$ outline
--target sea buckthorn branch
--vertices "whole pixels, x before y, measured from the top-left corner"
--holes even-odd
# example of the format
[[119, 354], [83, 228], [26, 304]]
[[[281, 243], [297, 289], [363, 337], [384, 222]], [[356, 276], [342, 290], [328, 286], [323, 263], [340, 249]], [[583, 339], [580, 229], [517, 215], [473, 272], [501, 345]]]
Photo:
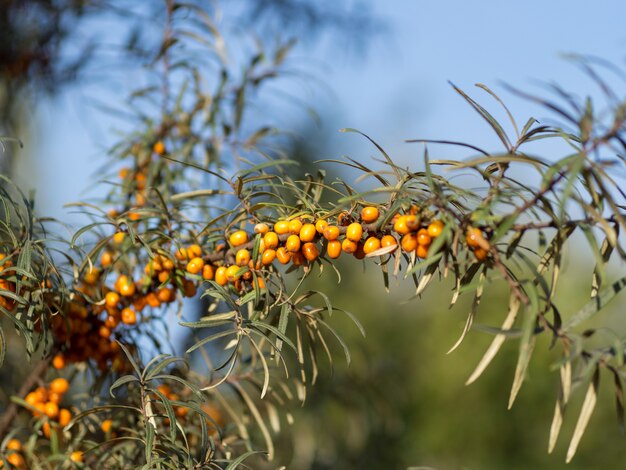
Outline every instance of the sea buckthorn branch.
[[[621, 387], [623, 351], [584, 345], [586, 335], [573, 330], [600, 310], [625, 286], [623, 279], [606, 288], [605, 266], [614, 250], [624, 258], [616, 227], [623, 226], [619, 185], [606, 175], [612, 164], [596, 156], [622, 138], [623, 120], [604, 136], [590, 142], [589, 115], [579, 116], [580, 137], [529, 122], [513, 142], [485, 109], [458, 90], [495, 131], [508, 152], [504, 156], [480, 150], [482, 156], [466, 161], [425, 161], [424, 173], [402, 169], [376, 142], [366, 136], [384, 156], [383, 169], [371, 169], [353, 159], [343, 163], [380, 182], [379, 191], [362, 191], [340, 180], [334, 186], [322, 180], [295, 181], [280, 170], [289, 160], [271, 158], [265, 150], [274, 142], [265, 127], [249, 131], [244, 122], [245, 96], [273, 73], [256, 71], [260, 61], [254, 58], [239, 84], [225, 76], [213, 96], [195, 83], [183, 104], [170, 106], [165, 93], [161, 123], [142, 121], [138, 131], [113, 150], [113, 156], [126, 165], [105, 202], [118, 209], [77, 233], [71, 245], [90, 235], [82, 262], [73, 264], [73, 286], [66, 290], [59, 279], [49, 282], [47, 267], [38, 278], [44, 288], [21, 278], [32, 250], [27, 243], [12, 243], [0, 274], [1, 312], [19, 321], [34, 298], [42, 299], [35, 309], [43, 332], [50, 331], [60, 352], [52, 358], [52, 366], [64, 375], [70, 363], [91, 368], [99, 378], [118, 378], [111, 389], [126, 386], [128, 402], [139, 411], [134, 417], [113, 416], [114, 407], [102, 411], [110, 414], [94, 428], [85, 415], [76, 420], [80, 433], [110, 437], [112, 432], [128, 432], [126, 424], [143, 418], [145, 434], [130, 431], [125, 447], [115, 445], [111, 455], [129, 448], [134, 459], [171, 453], [184, 462], [205, 463], [252, 445], [248, 425], [239, 415], [246, 409], [271, 455], [273, 444], [262, 410], [270, 415], [270, 399], [282, 404], [289, 399], [291, 386], [303, 402], [308, 385], [317, 377], [317, 351], [321, 348], [332, 362], [330, 338], [336, 337], [349, 358], [348, 348], [326, 320], [337, 309], [323, 293], [298, 292], [302, 282], [317, 267], [334, 264], [338, 257], [379, 258], [381, 266], [393, 262], [394, 274], [413, 278], [420, 295], [438, 272], [456, 277], [451, 304], [465, 291], [475, 297], [458, 346], [473, 323], [484, 287], [503, 280], [511, 291], [509, 311], [501, 329], [468, 382], [478, 379], [519, 322], [520, 350], [510, 400], [511, 406], [522, 384], [537, 334], [549, 329], [562, 348], [565, 368], [581, 362], [586, 367], [579, 375], [562, 374], [562, 392], [593, 374], [588, 396], [596, 394], [601, 367], [615, 374], [617, 387]], [[181, 321], [181, 326], [209, 335], [197, 341], [187, 352], [200, 351], [213, 369], [206, 376], [175, 369], [166, 359], [138, 370], [140, 342], [178, 299], [195, 296], [198, 290], [213, 299], [208, 314], [195, 321]], [[554, 302], [564, 245], [578, 226], [587, 234], [592, 251], [599, 251], [591, 302], [564, 323]], [[75, 440], [81, 435], [63, 427], [57, 401], [49, 399], [51, 385], [67, 379], [60, 376], [25, 400], [45, 440], [54, 432]], [[576, 147], [576, 153], [554, 163], [526, 156], [520, 146], [541, 138], [560, 138]], [[472, 169], [481, 177], [479, 189], [471, 191], [454, 186], [432, 166], [445, 163], [457, 170]], [[525, 231], [555, 229], [557, 233], [543, 253], [527, 256], [535, 246], [521, 244]], [[514, 176], [517, 169], [535, 170], [542, 183], [537, 188]], [[201, 388], [220, 413], [201, 411], [205, 403], [189, 391]], [[299, 378], [279, 378], [291, 373], [284, 346], [293, 350]], [[567, 207], [572, 202], [585, 210], [585, 218], [569, 219]], [[209, 344], [226, 353], [221, 363], [213, 367]], [[603, 249], [595, 249], [594, 227], [604, 232]], [[560, 424], [556, 411], [550, 446], [556, 441]], [[184, 448], [176, 442], [177, 428], [190, 445]], [[222, 162], [238, 156], [237, 172]], [[142, 377], [138, 393], [132, 374], [132, 369]], [[82, 462], [82, 452], [72, 450], [71, 461]], [[579, 441], [573, 438], [567, 458], [571, 459]], [[296, 288], [286, 288], [288, 277], [298, 278]], [[23, 240], [27, 231], [12, 232], [14, 240]], [[580, 419], [574, 434], [581, 435], [586, 423]], [[561, 398], [556, 403], [561, 414], [567, 401]], [[211, 439], [207, 414], [217, 436]], [[322, 195], [330, 193], [332, 203], [323, 203]], [[133, 438], [145, 445], [145, 450], [131, 444]], [[229, 386], [236, 400], [221, 392]], [[152, 333], [155, 350], [163, 347]], [[236, 425], [222, 430], [225, 420]], [[255, 230], [245, 230], [252, 220]]]

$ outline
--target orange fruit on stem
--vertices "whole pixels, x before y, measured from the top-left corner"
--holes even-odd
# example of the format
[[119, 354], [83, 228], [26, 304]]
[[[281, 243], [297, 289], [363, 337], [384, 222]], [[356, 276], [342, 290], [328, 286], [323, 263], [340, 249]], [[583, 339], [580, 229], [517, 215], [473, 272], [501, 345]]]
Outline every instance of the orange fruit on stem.
[[397, 245], [397, 241], [395, 237], [392, 235], [386, 235], [382, 237], [381, 242], [381, 247], [386, 247], [393, 246]]
[[319, 256], [319, 250], [316, 244], [310, 242], [306, 242], [302, 247], [302, 253], [307, 260], [311, 262], [318, 258]]
[[428, 229], [428, 234], [433, 238], [434, 238], [440, 235], [443, 230], [444, 225], [440, 220], [436, 219], [435, 218], [428, 226], [427, 231]]
[[248, 264], [250, 260], [251, 256], [250, 251], [246, 249], [241, 249], [237, 251], [236, 256], [236, 264], [239, 266], [244, 266]]
[[357, 251], [358, 247], [357, 243], [347, 238], [346, 237], [341, 244], [342, 248], [343, 251], [349, 254], [353, 254]]
[[401, 246], [404, 251], [409, 252], [414, 251], [417, 247], [418, 246], [417, 235], [411, 232], [404, 235], [401, 240]]
[[289, 233], [296, 235], [298, 235], [303, 225], [300, 219], [296, 218], [297, 219], [292, 219], [289, 223], [288, 227], [289, 229]]
[[273, 249], [266, 249], [263, 253], [261, 259], [263, 265], [269, 265], [273, 262], [276, 257], [276, 251]]
[[323, 219], [318, 219], [315, 224], [316, 231], [321, 234], [323, 235], [324, 231], [329, 225], [327, 221]]
[[50, 391], [55, 392], [61, 394], [65, 394], [69, 389], [69, 382], [64, 378], [57, 378], [53, 380], [52, 381], [49, 386]]
[[371, 206], [367, 206], [362, 209], [361, 214], [361, 220], [365, 223], [371, 223], [375, 222], [378, 218], [379, 216], [379, 212], [378, 208]]
[[188, 263], [186, 267], [187, 272], [191, 273], [192, 274], [197, 274], [201, 272], [204, 267], [205, 264], [203, 259], [199, 257], [193, 257]]
[[426, 246], [431, 244], [432, 238], [429, 234], [427, 229], [421, 228], [417, 233], [417, 241], [419, 245], [423, 245]]
[[206, 264], [203, 268], [202, 273], [202, 277], [206, 280], [210, 280], [214, 279], [215, 271], [213, 266], [209, 264]]
[[363, 250], [365, 254], [368, 254], [373, 252], [381, 248], [381, 240], [376, 237], [373, 236], [368, 238], [365, 242], [363, 246]]
[[347, 228], [346, 233], [346, 238], [354, 242], [358, 242], [361, 238], [363, 234], [363, 229], [360, 223], [354, 223], [350, 224]]
[[285, 246], [287, 250], [288, 251], [292, 253], [297, 252], [299, 251], [301, 247], [301, 243], [300, 238], [296, 235], [290, 235], [287, 240]]
[[330, 226], [329, 224], [324, 230], [323, 234], [324, 238], [325, 238], [330, 241], [336, 240], [339, 236], [340, 235], [340, 231], [339, 227], [335, 226]]
[[291, 259], [291, 253], [289, 253], [285, 247], [279, 247], [276, 251], [276, 257], [281, 264], [288, 264]]
[[342, 243], [337, 240], [333, 240], [328, 242], [327, 247], [327, 252], [328, 256], [332, 259], [336, 259], [340, 256], [342, 249]]
[[305, 223], [302, 227], [299, 233], [300, 240], [303, 242], [311, 242], [316, 238], [317, 232], [315, 225], [310, 223]]
[[263, 241], [265, 246], [265, 249], [275, 249], [277, 248], [279, 244], [279, 240], [278, 235], [276, 232], [271, 232], [271, 231], [266, 233], [263, 237]]
[[60, 409], [59, 412], [58, 421], [61, 426], [67, 426], [71, 420], [72, 416], [70, 411], [66, 409]]
[[130, 308], [124, 308], [121, 312], [121, 320], [124, 324], [129, 325], [135, 325], [137, 322], [137, 315], [135, 311]]
[[248, 233], [242, 230], [238, 230], [230, 235], [229, 240], [230, 244], [235, 247], [245, 244], [248, 240]]
[[274, 225], [274, 232], [279, 235], [289, 233], [289, 222], [284, 220], [280, 220], [282, 221], [277, 221]]

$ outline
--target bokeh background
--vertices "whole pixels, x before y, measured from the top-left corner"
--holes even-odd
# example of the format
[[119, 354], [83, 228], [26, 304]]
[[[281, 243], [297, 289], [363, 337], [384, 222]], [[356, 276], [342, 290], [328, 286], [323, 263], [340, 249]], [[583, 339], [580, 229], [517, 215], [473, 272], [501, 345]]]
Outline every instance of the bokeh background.
[[[360, 136], [337, 132], [342, 127], [357, 128], [373, 137], [402, 165], [420, 169], [423, 147], [403, 141], [415, 138], [447, 139], [468, 142], [487, 149], [497, 149], [498, 139], [450, 87], [448, 80], [477, 96], [487, 96], [472, 85], [483, 82], [500, 94], [520, 123], [532, 116], [545, 123], [554, 118], [547, 111], [505, 90], [503, 83], [539, 93], [554, 81], [578, 97], [591, 96], [601, 101], [601, 94], [568, 56], [578, 54], [603, 58], [618, 66], [624, 66], [626, 35], [623, 22], [626, 6], [622, 0], [609, 0], [592, 4], [585, 1], [470, 2], [381, 1], [237, 0], [222, 2], [218, 25], [233, 37], [251, 31], [270, 43], [280, 36], [299, 39], [292, 55], [293, 78], [265, 95], [257, 105], [278, 126], [293, 133], [292, 154], [311, 170], [315, 160], [346, 155], [370, 163], [376, 150]], [[401, 281], [392, 283], [390, 293], [385, 292], [379, 270], [347, 262], [342, 267], [342, 282], [338, 285], [332, 272], [312, 281], [314, 288], [327, 292], [335, 304], [354, 312], [366, 328], [366, 339], [338, 315], [334, 319], [352, 349], [353, 363], [347, 368], [337, 345], [334, 371], [323, 370], [304, 407], [294, 406], [295, 423], [278, 436], [278, 462], [294, 469], [389, 469], [425, 466], [440, 469], [491, 469], [566, 468], [564, 457], [583, 394], [577, 390], [557, 448], [551, 456], [546, 453], [550, 421], [558, 389], [558, 375], [550, 366], [556, 359], [546, 338], [538, 343], [527, 381], [512, 411], [506, 409], [518, 346], [510, 340], [482, 378], [468, 388], [463, 384], [492, 339], [490, 335], [475, 330], [453, 354], [445, 354], [460, 334], [471, 299], [463, 299], [452, 309], [446, 308], [452, 286], [444, 279], [433, 284], [421, 299], [411, 299], [412, 287]], [[84, 51], [83, 45], [93, 43], [93, 57], [79, 74], [68, 79], [44, 75], [18, 91], [9, 89], [6, 80], [0, 97], [5, 110], [11, 102], [12, 118], [3, 120], [0, 134], [16, 134], [26, 145], [4, 167], [23, 188], [36, 190], [36, 210], [78, 226], [82, 217], [63, 207], [64, 203], [100, 196], [94, 183], [118, 132], [128, 130], [129, 123], [110, 110], [124, 107], [124, 98], [143, 80], [140, 63], [121, 63], [117, 52], [130, 27], [111, 9], [103, 8], [68, 21], [66, 38], [59, 46], [58, 61], [69, 63]], [[616, 424], [612, 387], [603, 387], [599, 405], [574, 460], [567, 469], [622, 468], [626, 457], [624, 437]], [[575, 241], [566, 266], [560, 309], [566, 316], [584, 304], [588, 297], [592, 269], [591, 258], [576, 254]], [[477, 323], [499, 326], [506, 311], [508, 293], [499, 287], [487, 290]], [[625, 332], [621, 297], [597, 320]], [[430, 148], [432, 158], [468, 157], [467, 151], [438, 146]], [[19, 37], [6, 27], [0, 34], [0, 44], [8, 50]], [[618, 74], [608, 73], [607, 79], [622, 97], [626, 82]], [[342, 168], [323, 165], [325, 171], [351, 178]], [[538, 150], [558, 154], [559, 148], [547, 144]]]

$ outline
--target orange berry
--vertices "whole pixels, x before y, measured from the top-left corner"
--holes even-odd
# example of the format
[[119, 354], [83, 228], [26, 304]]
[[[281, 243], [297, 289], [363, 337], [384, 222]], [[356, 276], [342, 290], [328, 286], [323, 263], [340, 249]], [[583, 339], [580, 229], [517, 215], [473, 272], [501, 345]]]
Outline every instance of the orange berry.
[[88, 271], [86, 272], [83, 278], [85, 283], [88, 285], [95, 285], [99, 278], [100, 274], [100, 273], [99, 269], [93, 267]]
[[280, 235], [283, 234], [289, 233], [289, 223], [288, 221], [280, 220], [282, 221], [277, 221], [274, 225], [274, 232], [275, 232]]
[[202, 275], [203, 279], [207, 280], [211, 280], [214, 279], [215, 271], [213, 266], [209, 264], [205, 264], [202, 271]]
[[121, 320], [124, 324], [128, 325], [132, 325], [136, 324], [137, 320], [137, 315], [135, 311], [130, 308], [124, 308], [121, 312]]
[[72, 416], [70, 411], [66, 409], [61, 409], [60, 408], [59, 413], [58, 421], [61, 426], [67, 426], [71, 420]]
[[487, 247], [483, 246], [487, 243], [480, 229], [476, 228], [468, 228], [466, 236], [466, 242], [468, 246], [472, 248], [476, 248], [480, 247], [484, 249]]
[[277, 233], [275, 232], [268, 232], [264, 235], [263, 240], [265, 247], [265, 249], [275, 249], [277, 248], [279, 243], [279, 239]]
[[39, 417], [45, 414], [45, 408], [46, 410], [45, 403], [41, 402], [37, 402], [36, 404], [35, 402], [34, 408], [38, 411], [33, 411], [33, 416], [38, 417]]
[[169, 303], [175, 300], [175, 293], [173, 289], [169, 287], [163, 287], [157, 291], [157, 296], [158, 300], [162, 303]]
[[364, 244], [363, 249], [364, 253], [367, 254], [371, 253], [381, 248], [381, 240], [376, 237], [371, 236], [367, 239]]
[[188, 257], [190, 258], [194, 258], [199, 257], [202, 255], [202, 248], [197, 244], [193, 244], [188, 247], [187, 248]]
[[371, 223], [375, 222], [378, 218], [379, 216], [379, 212], [378, 208], [371, 206], [367, 206], [362, 209], [361, 214], [361, 220], [366, 223]]
[[226, 272], [226, 276], [229, 282], [234, 282], [238, 280], [241, 276], [241, 274], [238, 274], [240, 267], [236, 265], [232, 265], [227, 268]]
[[424, 259], [427, 258], [430, 245], [418, 245], [416, 249], [416, 253], [417, 257]]
[[351, 224], [347, 227], [346, 236], [346, 238], [354, 242], [358, 242], [361, 238], [363, 234], [363, 230], [361, 224], [356, 222]]
[[276, 257], [276, 251], [273, 249], [266, 249], [263, 253], [261, 259], [263, 265], [269, 265], [273, 262]]
[[221, 266], [216, 269], [215, 274], [215, 282], [219, 285], [223, 286], [227, 284], [228, 282], [227, 275], [226, 277], [226, 272], [227, 268], [223, 266]]
[[35, 392], [31, 392], [26, 395], [25, 400], [28, 404], [34, 407], [36, 403], [39, 403], [40, 401], [39, 395]]
[[318, 219], [315, 224], [316, 231], [319, 233], [323, 235], [324, 231], [329, 225], [327, 221], [323, 219]]
[[279, 247], [276, 251], [276, 257], [281, 264], [288, 264], [291, 259], [291, 253], [289, 253], [285, 247]]
[[254, 233], [257, 234], [261, 234], [263, 235], [269, 232], [269, 227], [267, 224], [263, 223], [257, 223], [254, 227]]
[[289, 229], [289, 233], [294, 234], [292, 235], [297, 235], [299, 234], [301, 230], [303, 225], [300, 219], [296, 218], [297, 219], [292, 219], [289, 223], [288, 227]]
[[299, 233], [300, 240], [303, 242], [312, 242], [317, 234], [317, 231], [315, 225], [310, 223], [305, 223], [302, 227]]
[[58, 405], [62, 400], [62, 395], [59, 394], [55, 392], [49, 392], [48, 395], [48, 401], [54, 403], [55, 403]]
[[340, 233], [340, 228], [336, 226], [332, 226], [328, 225], [324, 230], [323, 236], [328, 240], [331, 241], [335, 240], [339, 237]]
[[418, 244], [417, 239], [417, 235], [414, 233], [407, 233], [402, 237], [401, 242], [401, 246], [404, 251], [409, 252], [413, 251], [417, 248]]
[[50, 438], [51, 434], [51, 427], [49, 422], [47, 421], [43, 423], [42, 428], [43, 433], [46, 438]]
[[53, 359], [52, 360], [52, 364], [54, 368], [58, 370], [64, 368], [66, 364], [65, 363], [65, 359], [63, 355], [59, 353], [60, 354], [55, 355]]
[[188, 263], [186, 267], [187, 272], [191, 273], [192, 274], [197, 274], [202, 271], [203, 268], [205, 264], [203, 259], [199, 257], [193, 257]]
[[120, 297], [118, 293], [113, 291], [109, 291], [105, 296], [105, 305], [110, 308], [116, 308], [120, 300]]
[[98, 331], [98, 335], [102, 338], [108, 339], [111, 335], [111, 329], [104, 325], [101, 325]]
[[409, 215], [401, 215], [395, 220], [393, 230], [400, 234], [404, 235], [417, 228], [417, 217], [411, 214]]
[[251, 255], [249, 250], [245, 249], [241, 249], [237, 251], [236, 256], [236, 264], [239, 266], [246, 266], [249, 262], [251, 258]]
[[135, 294], [136, 290], [136, 287], [133, 281], [129, 277], [125, 275], [121, 275], [118, 279], [116, 283], [117, 289], [120, 294], [125, 297], [129, 297]]
[[125, 239], [126, 235], [125, 232], [123, 232], [119, 231], [121, 232], [116, 232], [113, 236], [113, 241], [117, 244], [119, 245], [123, 243]]
[[171, 259], [162, 256], [161, 259], [162, 266], [164, 270], [171, 271], [175, 268], [174, 263]]
[[163, 142], [159, 140], [153, 146], [153, 150], [155, 154], [161, 155], [165, 153], [165, 146]]
[[357, 251], [358, 247], [357, 243], [347, 238], [345, 239], [344, 239], [341, 245], [343, 251], [349, 254], [353, 254]]
[[20, 441], [16, 439], [11, 439], [7, 442], [6, 447], [7, 450], [19, 451], [22, 449], [22, 445]]
[[15, 452], [10, 454], [7, 457], [7, 461], [13, 466], [21, 469], [26, 468], [26, 463], [24, 457], [19, 453]]
[[70, 384], [67, 380], [62, 377], [58, 377], [60, 378], [55, 379], [51, 382], [50, 383], [50, 391], [62, 395], [67, 392], [70, 388]]
[[171, 272], [169, 271], [161, 271], [158, 276], [158, 279], [161, 284], [165, 283], [169, 280], [171, 276]]
[[287, 239], [285, 246], [287, 250], [288, 251], [294, 253], [294, 252], [298, 252], [300, 250], [301, 244], [300, 238], [296, 235], [290, 235]]
[[487, 258], [488, 254], [488, 251], [482, 248], [477, 248], [474, 250], [474, 254], [477, 260], [479, 261], [483, 261]]
[[186, 248], [182, 247], [175, 252], [175, 256], [177, 260], [182, 261], [187, 260], [188, 258], [188, 253]]
[[186, 416], [188, 414], [189, 410], [189, 409], [185, 407], [180, 406], [175, 408], [175, 412], [176, 416], [182, 418]]
[[337, 240], [333, 240], [328, 242], [327, 247], [327, 252], [328, 256], [332, 259], [336, 259], [340, 256], [342, 249], [342, 243]]
[[103, 268], [107, 268], [108, 267], [112, 264], [113, 260], [113, 255], [109, 252], [106, 251], [102, 253], [100, 260], [100, 262]]
[[418, 230], [417, 235], [417, 241], [419, 245], [427, 246], [428, 245], [432, 242], [432, 238], [429, 234], [427, 229], [421, 228], [423, 229]]
[[105, 433], [107, 433], [111, 430], [112, 426], [112, 420], [108, 419], [107, 419], [103, 421], [100, 426], [102, 431]]
[[157, 388], [157, 390], [165, 396], [168, 397], [171, 395], [171, 388], [169, 385], [165, 384], [160, 384]]
[[260, 277], [257, 277], [254, 282], [255, 287], [256, 286], [258, 286], [259, 289], [264, 289], [266, 286], [264, 279]]
[[318, 258], [319, 256], [319, 250], [316, 244], [315, 243], [307, 242], [302, 247], [302, 253], [307, 260], [311, 262]]
[[443, 229], [444, 225], [440, 220], [434, 219], [428, 226], [427, 231], [428, 229], [428, 234], [433, 238], [434, 238], [440, 235]]
[[382, 237], [381, 242], [381, 247], [386, 247], [393, 246], [397, 245], [397, 241], [395, 237], [392, 235], [386, 235]]
[[156, 293], [152, 292], [151, 292], [146, 295], [146, 300], [148, 305], [153, 308], [159, 307], [161, 303]]
[[58, 416], [59, 410], [58, 404], [50, 401], [45, 403], [45, 405], [44, 412], [46, 416], [52, 419], [56, 418]]
[[78, 463], [82, 463], [84, 459], [83, 454], [83, 452], [79, 451], [75, 451], [70, 454], [70, 460], [73, 462]]
[[235, 247], [245, 244], [248, 240], [248, 233], [243, 230], [238, 230], [230, 235], [229, 240], [230, 244]]

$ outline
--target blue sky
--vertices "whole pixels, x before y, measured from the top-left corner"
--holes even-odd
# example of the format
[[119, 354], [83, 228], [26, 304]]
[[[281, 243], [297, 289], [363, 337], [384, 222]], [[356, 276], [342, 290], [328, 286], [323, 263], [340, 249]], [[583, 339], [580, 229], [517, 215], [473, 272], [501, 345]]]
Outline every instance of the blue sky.
[[[295, 64], [306, 64], [307, 71], [316, 70], [325, 87], [313, 87], [313, 92], [301, 87], [304, 100], [314, 105], [323, 118], [318, 135], [324, 142], [322, 158], [348, 155], [362, 159], [374, 154], [373, 148], [356, 135], [337, 133], [340, 127], [358, 128], [374, 137], [403, 164], [410, 165], [421, 160], [421, 150], [416, 146], [403, 143], [404, 139], [420, 137], [466, 141], [491, 149], [497, 148], [498, 139], [450, 87], [448, 80], [490, 103], [481, 90], [472, 91], [473, 83], [483, 82], [501, 95], [522, 123], [530, 116], [542, 118], [547, 112], [504, 91], [499, 83], [505, 82], [520, 88], [540, 91], [532, 81], [536, 79], [554, 81], [582, 96], [591, 93], [590, 81], [569, 62], [562, 59], [560, 54], [572, 52], [599, 56], [623, 66], [626, 55], [625, 3], [621, 0], [595, 2], [577, 1], [453, 1], [429, 2], [412, 0], [372, 1], [372, 10], [387, 26], [386, 30], [372, 39], [364, 55], [356, 57], [347, 52], [345, 44], [329, 35], [316, 47], [301, 46], [295, 50]], [[60, 97], [42, 101], [31, 111], [35, 129], [28, 139], [33, 151], [31, 157], [20, 159], [18, 180], [38, 189], [38, 205], [41, 212], [68, 219], [62, 204], [95, 194], [89, 190], [98, 170], [106, 161], [104, 151], [115, 141], [114, 124], [109, 117], [93, 107], [86, 98], [95, 96], [109, 103], [121, 102], [126, 91], [117, 86], [109, 91], [83, 85], [69, 87]], [[301, 109], [289, 107], [281, 120], [287, 125], [305, 119]], [[454, 150], [438, 147], [431, 152], [438, 156], [455, 155]], [[503, 117], [496, 106], [490, 106], [499, 117]], [[45, 183], [58, 182], [55, 188]]]

